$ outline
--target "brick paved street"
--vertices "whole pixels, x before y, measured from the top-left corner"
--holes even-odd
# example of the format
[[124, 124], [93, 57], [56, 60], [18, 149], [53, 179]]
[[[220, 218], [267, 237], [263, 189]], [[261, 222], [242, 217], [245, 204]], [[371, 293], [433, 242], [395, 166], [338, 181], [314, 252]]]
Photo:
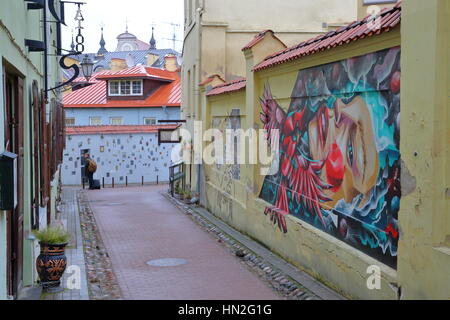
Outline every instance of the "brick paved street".
[[[148, 186], [98, 190], [86, 192], [109, 256], [124, 299], [280, 299], [276, 294], [226, 250], [209, 234], [204, 231], [159, 193], [168, 186]], [[178, 266], [166, 267], [148, 265], [148, 261], [167, 258], [184, 259], [186, 263]]]

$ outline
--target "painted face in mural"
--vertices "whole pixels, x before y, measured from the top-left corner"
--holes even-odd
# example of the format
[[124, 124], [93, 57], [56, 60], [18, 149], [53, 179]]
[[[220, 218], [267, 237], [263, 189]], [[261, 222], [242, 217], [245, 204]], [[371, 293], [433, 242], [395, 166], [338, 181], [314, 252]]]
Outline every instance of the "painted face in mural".
[[310, 152], [313, 159], [318, 160], [326, 159], [324, 168], [321, 175], [332, 188], [326, 192], [334, 202], [342, 198], [349, 202], [358, 194], [366, 194], [374, 187], [379, 169], [378, 158], [373, 131], [374, 130], [368, 105], [359, 95], [346, 105], [341, 99], [337, 99], [334, 108], [330, 109], [324, 106], [317, 112], [315, 117], [310, 121], [308, 131]]
[[277, 174], [266, 177], [259, 196], [274, 206], [267, 206], [265, 212], [283, 232], [287, 232], [285, 216], [291, 214], [357, 247], [362, 248], [374, 256], [381, 256], [389, 265], [395, 265], [398, 236], [397, 218], [401, 194], [399, 178], [400, 155], [399, 148], [400, 84], [400, 49], [399, 47], [299, 71], [292, 93], [288, 111], [282, 108], [267, 83], [261, 98], [261, 121], [270, 138], [273, 130], [279, 131], [279, 157], [280, 169]]

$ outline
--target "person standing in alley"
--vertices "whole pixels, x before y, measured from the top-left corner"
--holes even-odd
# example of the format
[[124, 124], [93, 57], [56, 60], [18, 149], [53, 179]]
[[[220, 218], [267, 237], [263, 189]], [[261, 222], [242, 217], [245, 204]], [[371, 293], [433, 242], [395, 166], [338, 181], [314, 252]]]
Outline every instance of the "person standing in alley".
[[96, 162], [92, 159], [91, 158], [89, 153], [85, 153], [85, 171], [89, 181], [89, 189], [92, 190], [94, 189], [94, 181], [93, 176], [96, 170], [97, 170], [97, 166]]

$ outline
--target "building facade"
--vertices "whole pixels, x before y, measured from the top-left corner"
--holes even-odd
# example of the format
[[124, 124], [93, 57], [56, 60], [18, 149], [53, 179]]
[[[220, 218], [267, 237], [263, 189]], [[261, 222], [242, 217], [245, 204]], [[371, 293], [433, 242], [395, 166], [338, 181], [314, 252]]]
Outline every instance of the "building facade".
[[[411, 0], [398, 4], [374, 17], [361, 20], [324, 35], [272, 53], [273, 37], [254, 38], [242, 51], [248, 65], [246, 77], [213, 87], [206, 85], [200, 86], [202, 124], [200, 136], [205, 138], [201, 145], [204, 157], [210, 154], [211, 162], [203, 160], [204, 174], [201, 178], [204, 190], [201, 203], [216, 216], [261, 243], [322, 282], [351, 298], [368, 299], [449, 299], [450, 236], [449, 211], [448, 139], [449, 73], [448, 36], [450, 6], [447, 1], [437, 0], [429, 1]], [[226, 129], [261, 129], [270, 135], [248, 134], [244, 139], [227, 141], [223, 152], [207, 141], [227, 140]], [[213, 138], [202, 136], [207, 129], [214, 129]], [[237, 162], [236, 154], [246, 156], [245, 161]], [[256, 157], [256, 162], [250, 160], [251, 150]], [[266, 56], [261, 62], [255, 56]], [[418, 30], [425, 25], [427, 30]]]
[[[356, 20], [357, 14], [357, 4], [355, 0], [287, 1], [241, 1], [233, 0], [224, 2], [219, 0], [185, 0], [185, 33], [183, 49], [183, 58], [182, 79], [183, 83], [182, 106], [182, 116], [187, 122], [185, 127], [193, 134], [193, 121], [201, 119], [199, 84], [210, 76], [215, 74], [223, 80], [228, 81], [238, 79], [246, 75], [246, 64], [245, 59], [239, 50], [245, 46], [252, 38], [263, 30], [273, 30], [284, 47], [323, 33]], [[190, 166], [187, 169], [187, 184], [194, 186], [201, 172], [198, 167]], [[201, 190], [193, 190], [199, 193]]]
[[7, 151], [17, 155], [16, 184], [12, 186], [17, 193], [17, 206], [13, 209], [0, 211], [0, 299], [13, 299], [19, 297], [23, 288], [34, 284], [37, 279], [35, 268], [35, 259], [39, 253], [39, 245], [32, 235], [33, 230], [44, 227], [55, 218], [59, 183], [59, 166], [62, 153], [62, 132], [63, 115], [59, 90], [45, 91], [56, 86], [61, 78], [57, 48], [60, 44], [60, 25], [50, 11], [45, 2], [43, 6], [36, 4], [30, 5], [24, 1], [7, 0], [1, 2], [0, 19], [0, 67], [2, 74], [0, 81], [0, 155]]
[[109, 185], [167, 182], [172, 153], [175, 144], [159, 144], [158, 130], [174, 130], [177, 126], [176, 122], [166, 122], [180, 120], [181, 83], [178, 72], [139, 65], [118, 71], [104, 71], [96, 73], [90, 81], [90, 85], [74, 91], [64, 97], [64, 107], [66, 118], [66, 129], [67, 141], [62, 169], [62, 184], [67, 185], [80, 185], [85, 178], [83, 154], [89, 153], [96, 162], [98, 167], [94, 177]]

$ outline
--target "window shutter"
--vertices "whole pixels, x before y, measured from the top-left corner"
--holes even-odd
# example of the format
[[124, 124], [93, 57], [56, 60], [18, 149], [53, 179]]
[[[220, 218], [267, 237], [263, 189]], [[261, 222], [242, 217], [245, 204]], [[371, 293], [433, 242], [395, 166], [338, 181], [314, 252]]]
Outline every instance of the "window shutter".
[[41, 196], [41, 207], [45, 207], [49, 199], [49, 191], [47, 187], [48, 183], [47, 184], [49, 174], [48, 163], [49, 152], [48, 147], [48, 138], [46, 120], [46, 112], [45, 95], [43, 91], [41, 93], [41, 100], [39, 114], [39, 125], [40, 159], [40, 168], [41, 176], [40, 174]]
[[33, 171], [34, 175], [33, 179], [34, 185], [33, 199], [32, 222], [32, 228], [37, 229], [39, 225], [39, 211], [40, 199], [39, 201], [40, 193], [40, 174], [39, 144], [40, 130], [39, 125], [40, 121], [39, 110], [41, 103], [39, 97], [39, 91], [37, 81], [35, 80], [32, 85], [32, 108], [33, 128], [32, 132], [33, 138], [33, 158], [34, 162]]

